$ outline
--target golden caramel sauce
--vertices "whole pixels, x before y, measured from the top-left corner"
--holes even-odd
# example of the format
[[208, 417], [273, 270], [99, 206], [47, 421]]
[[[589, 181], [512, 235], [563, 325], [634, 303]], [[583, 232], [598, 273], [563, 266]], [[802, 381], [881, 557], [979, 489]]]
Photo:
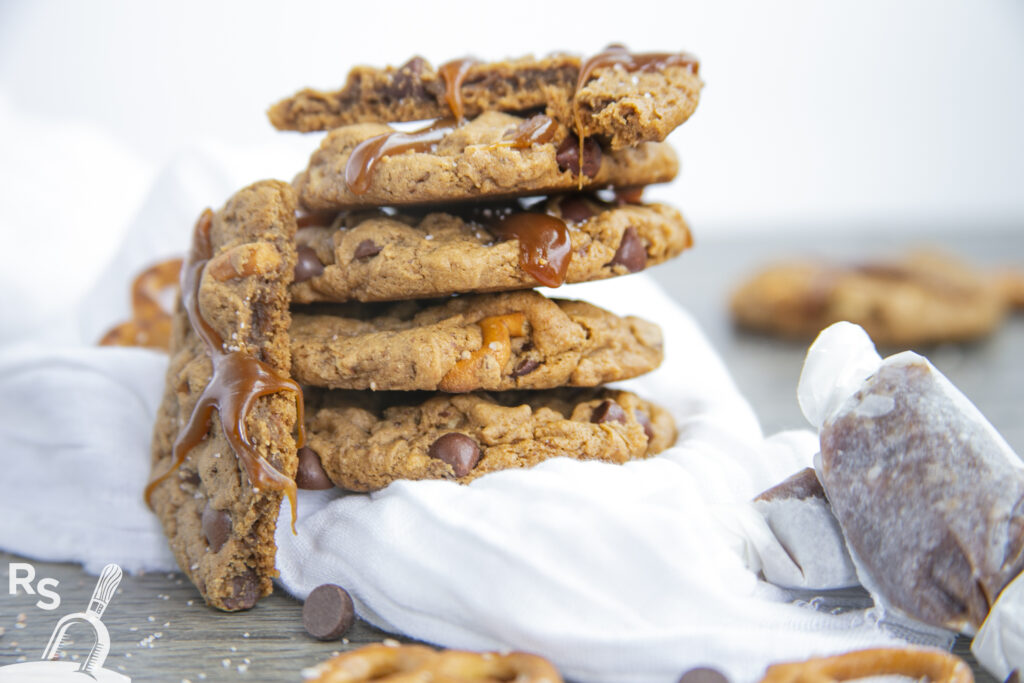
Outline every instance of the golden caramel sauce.
[[186, 425], [179, 434], [173, 446], [171, 467], [163, 474], [151, 481], [145, 489], [145, 499], [150, 508], [152, 492], [182, 464], [190, 451], [207, 437], [214, 409], [218, 412], [222, 432], [245, 470], [255, 489], [281, 490], [288, 496], [292, 512], [292, 530], [295, 531], [296, 507], [296, 485], [293, 479], [283, 474], [258, 454], [248, 435], [245, 420], [256, 398], [283, 391], [291, 391], [296, 395], [298, 433], [297, 446], [301, 447], [304, 441], [302, 392], [298, 384], [277, 374], [269, 365], [241, 351], [226, 351], [223, 339], [199, 311], [198, 298], [202, 275], [212, 255], [210, 236], [213, 214], [208, 208], [197, 222], [192, 249], [182, 271], [181, 282], [182, 302], [194, 331], [203, 343], [212, 365], [212, 377], [198, 399]]
[[469, 357], [458, 361], [455, 365], [441, 380], [439, 387], [442, 391], [459, 392], [471, 390], [475, 386], [474, 376], [477, 366], [488, 356], [494, 357], [499, 368], [503, 368], [511, 356], [511, 336], [522, 336], [526, 334], [526, 319], [524, 313], [518, 312], [509, 314], [484, 318], [477, 323], [481, 329], [481, 347], [473, 352]]
[[540, 283], [548, 287], [557, 287], [564, 283], [572, 253], [571, 242], [568, 228], [562, 219], [543, 213], [523, 212], [508, 215], [488, 227], [489, 231], [502, 239], [517, 239], [520, 245], [519, 258], [520, 266]]
[[345, 174], [346, 184], [352, 193], [358, 195], [365, 194], [369, 189], [374, 169], [378, 162], [384, 157], [409, 151], [418, 152], [428, 151], [455, 128], [455, 121], [451, 119], [439, 119], [425, 128], [409, 133], [394, 131], [370, 138], [358, 144], [350, 154], [346, 163]]
[[471, 67], [479, 62], [475, 59], [467, 57], [450, 61], [438, 67], [438, 71], [445, 83], [445, 99], [457, 124], [461, 125], [464, 119], [464, 105], [461, 93], [461, 88]]

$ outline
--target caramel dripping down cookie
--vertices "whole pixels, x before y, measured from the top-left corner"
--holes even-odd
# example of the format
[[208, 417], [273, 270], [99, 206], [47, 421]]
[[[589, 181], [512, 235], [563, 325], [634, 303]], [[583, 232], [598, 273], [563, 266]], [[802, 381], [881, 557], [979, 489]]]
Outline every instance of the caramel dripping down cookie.
[[[276, 550], [274, 535], [282, 497], [293, 490], [297, 463], [295, 429], [301, 429], [301, 393], [288, 376], [290, 369], [288, 287], [295, 269], [295, 196], [288, 184], [266, 180], [239, 191], [217, 214], [205, 213], [197, 225], [195, 245], [184, 272], [182, 302], [175, 313], [165, 394], [158, 412], [153, 441], [153, 479], [147, 492], [151, 506], [162, 522], [179, 565], [211, 605], [226, 611], [251, 608], [258, 598], [271, 592]], [[221, 419], [210, 420], [216, 411]]]
[[318, 131], [358, 123], [382, 123], [477, 116], [486, 111], [513, 113], [541, 111], [583, 138], [596, 137], [614, 151], [650, 141], [660, 141], [692, 115], [698, 104], [701, 85], [698, 59], [686, 53], [634, 53], [614, 45], [588, 58], [563, 54], [540, 58], [528, 57], [487, 63], [469, 59], [454, 60], [436, 68], [418, 56], [399, 67], [377, 68], [362, 66], [351, 69], [345, 85], [338, 91], [304, 90], [275, 104], [267, 113], [273, 125], [280, 130]]

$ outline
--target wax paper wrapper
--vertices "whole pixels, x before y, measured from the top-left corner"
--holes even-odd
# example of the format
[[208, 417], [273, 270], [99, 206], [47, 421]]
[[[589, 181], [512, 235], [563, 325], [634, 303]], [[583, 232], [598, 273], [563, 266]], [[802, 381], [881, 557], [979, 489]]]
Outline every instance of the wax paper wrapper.
[[824, 331], [809, 351], [797, 394], [805, 415], [820, 431], [821, 451], [815, 460], [816, 470], [842, 529], [861, 581], [882, 608], [932, 626], [972, 634], [985, 623], [985, 638], [979, 638], [979, 661], [1000, 677], [1009, 673], [1008, 662], [1024, 662], [1020, 633], [1024, 610], [1024, 590], [1003, 591], [1024, 568], [1024, 465], [976, 407], [924, 357], [908, 351], [882, 360], [861, 327], [841, 322]]

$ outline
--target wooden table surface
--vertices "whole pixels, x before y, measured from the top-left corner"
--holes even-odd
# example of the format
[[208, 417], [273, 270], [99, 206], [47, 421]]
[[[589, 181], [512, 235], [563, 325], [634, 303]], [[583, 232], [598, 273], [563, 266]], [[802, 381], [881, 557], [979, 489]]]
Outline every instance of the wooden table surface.
[[[225, 615], [207, 608], [189, 582], [178, 572], [126, 576], [102, 620], [110, 632], [112, 648], [105, 667], [129, 675], [133, 681], [167, 681], [300, 680], [300, 671], [340, 650], [391, 637], [359, 621], [343, 642], [321, 643], [306, 636], [301, 623], [301, 605], [280, 590], [247, 613]], [[933, 235], [926, 240], [887, 235], [834, 238], [822, 233], [812, 240], [778, 237], [701, 243], [676, 261], [652, 270], [656, 279], [697, 318], [760, 417], [766, 433], [806, 426], [794, 396], [806, 344], [779, 342], [734, 331], [724, 310], [728, 292], [743, 275], [769, 260], [803, 253], [852, 260], [923, 244], [943, 246], [979, 264], [1015, 262], [1024, 268], [1024, 232]], [[972, 399], [1018, 453], [1024, 453], [1024, 395], [1020, 356], [1024, 346], [1024, 315], [1017, 314], [987, 340], [967, 345], [939, 347], [925, 350], [926, 355]], [[32, 561], [38, 576], [59, 579], [60, 609], [47, 612], [35, 606], [36, 596], [0, 595], [0, 666], [39, 658], [59, 617], [86, 607], [96, 580], [73, 565]], [[1, 586], [6, 586], [10, 563], [26, 560], [0, 552]], [[967, 639], [959, 639], [955, 650], [971, 662]], [[978, 681], [993, 681], [974, 664]], [[83, 656], [91, 643], [80, 644]]]

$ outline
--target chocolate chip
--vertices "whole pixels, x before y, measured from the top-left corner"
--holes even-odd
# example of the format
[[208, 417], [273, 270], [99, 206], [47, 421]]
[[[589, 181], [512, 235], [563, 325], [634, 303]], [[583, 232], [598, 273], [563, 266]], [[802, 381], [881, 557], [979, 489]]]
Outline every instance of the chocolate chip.
[[517, 364], [512, 373], [512, 377], [517, 378], [528, 374], [537, 368], [541, 364], [537, 360], [530, 358], [524, 358]]
[[568, 197], [563, 197], [560, 202], [559, 207], [562, 219], [568, 222], [579, 223], [587, 220], [595, 215], [595, 211], [587, 201], [577, 196], [572, 196]]
[[337, 640], [347, 632], [354, 622], [354, 607], [350, 595], [342, 588], [334, 584], [323, 584], [314, 589], [306, 599], [302, 611], [303, 623], [307, 632], [314, 638], [324, 641]]
[[625, 412], [621, 406], [616, 402], [610, 399], [602, 402], [593, 412], [591, 418], [591, 423], [596, 423], [617, 422], [623, 424], [627, 423], [627, 417]]
[[200, 475], [196, 472], [191, 470], [181, 469], [179, 476], [182, 482], [194, 486], [198, 487], [201, 482]]
[[654, 436], [654, 429], [649, 417], [645, 412], [638, 410], [634, 410], [634, 416], [643, 428], [645, 434], [648, 441], [650, 441]]
[[231, 582], [232, 590], [231, 596], [224, 598], [223, 602], [226, 609], [233, 611], [249, 609], [254, 606], [259, 597], [259, 580], [256, 574], [251, 568], [247, 568], [245, 572], [232, 578]]
[[[575, 135], [569, 135], [562, 143], [556, 152], [556, 161], [561, 171], [569, 170], [575, 175], [580, 175], [579, 140]], [[583, 157], [582, 170], [584, 175], [592, 178], [596, 176], [601, 166], [603, 155], [599, 144], [592, 138], [586, 138], [583, 147]]]
[[416, 56], [409, 60], [396, 71], [389, 85], [384, 92], [384, 99], [401, 100], [411, 96], [422, 98], [426, 95], [421, 76], [425, 65], [425, 60], [421, 57]]
[[354, 252], [354, 259], [365, 259], [376, 255], [381, 252], [382, 248], [376, 244], [371, 240], [367, 239], [360, 242], [357, 246]]
[[325, 472], [318, 454], [312, 448], [304, 447], [298, 450], [298, 466], [295, 478], [296, 484], [299, 489], [312, 490], [322, 490], [331, 488], [335, 486]]
[[642, 196], [645, 188], [641, 186], [617, 188], [613, 190], [615, 203], [619, 206], [630, 204], [642, 204]]
[[232, 527], [232, 523], [229, 514], [225, 511], [213, 509], [208, 502], [203, 511], [201, 523], [203, 532], [213, 553], [220, 550], [229, 537]]
[[680, 678], [678, 683], [730, 683], [728, 678], [716, 669], [704, 667], [692, 669], [684, 673]]
[[480, 458], [480, 449], [478, 445], [472, 438], [460, 433], [452, 432], [442, 436], [433, 443], [428, 450], [428, 455], [433, 458], [439, 459], [452, 466], [457, 477], [465, 476], [474, 468]]
[[294, 283], [302, 282], [319, 275], [323, 273], [324, 267], [314, 249], [305, 245], [300, 245], [297, 249], [297, 261], [294, 272]]
[[612, 265], [622, 265], [631, 273], [637, 272], [646, 268], [647, 258], [646, 248], [634, 227], [628, 227], [624, 232], [622, 240], [611, 262]]

